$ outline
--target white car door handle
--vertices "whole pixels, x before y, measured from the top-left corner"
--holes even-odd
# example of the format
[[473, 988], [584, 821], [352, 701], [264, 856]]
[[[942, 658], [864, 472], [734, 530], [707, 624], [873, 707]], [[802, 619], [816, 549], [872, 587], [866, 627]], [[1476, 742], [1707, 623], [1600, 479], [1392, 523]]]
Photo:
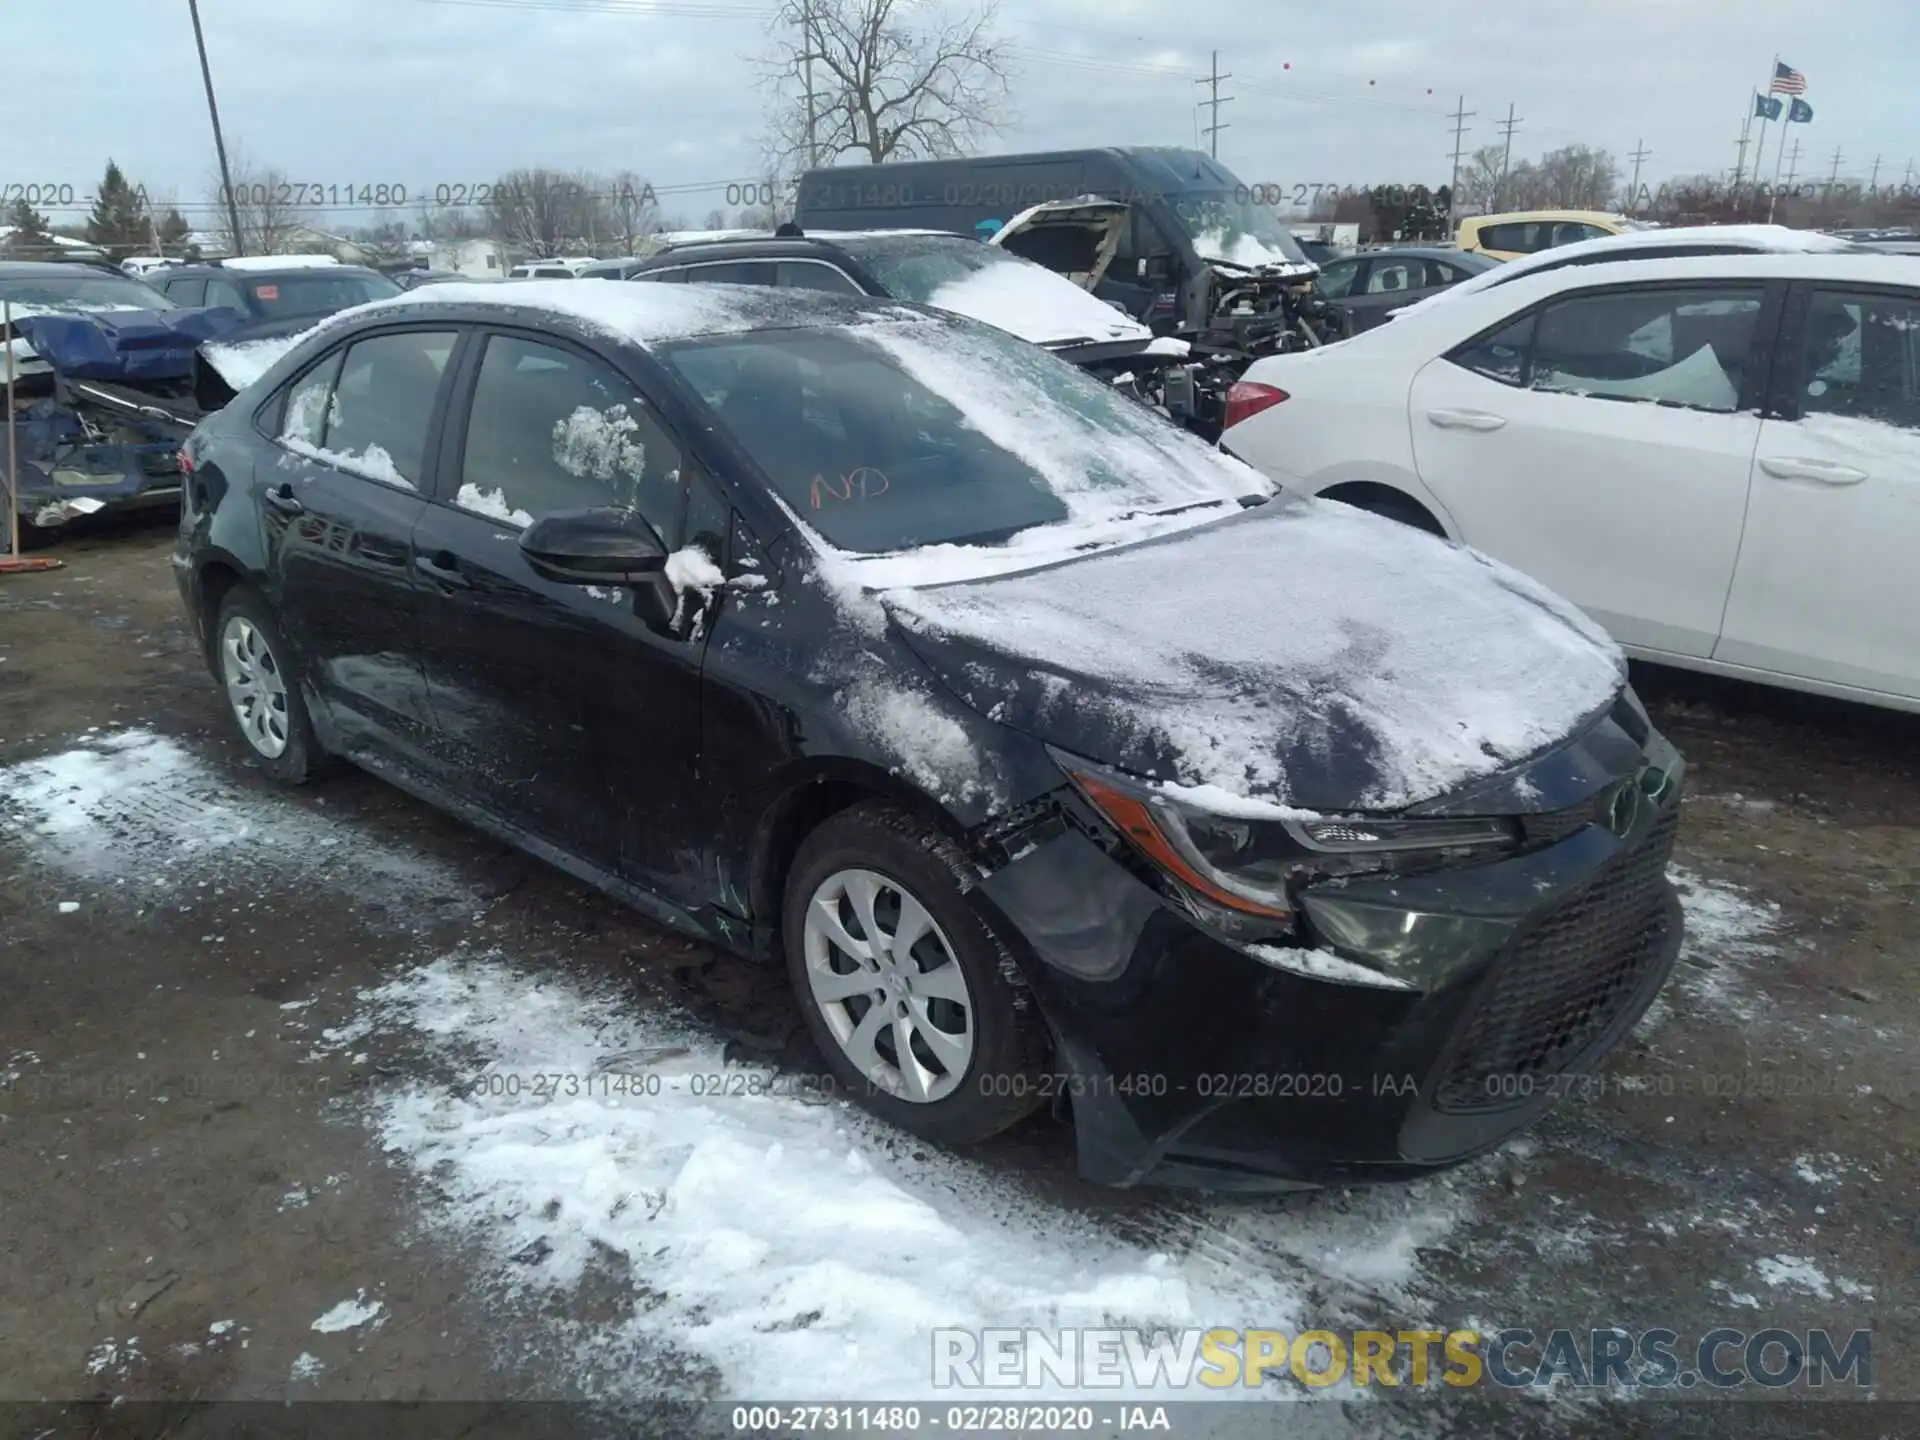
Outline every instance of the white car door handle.
[[1786, 457], [1761, 457], [1758, 463], [1766, 473], [1777, 478], [1811, 480], [1833, 485], [1851, 485], [1860, 483], [1868, 478], [1867, 472], [1854, 467], [1823, 460]]
[[1490, 431], [1499, 429], [1507, 423], [1503, 417], [1480, 411], [1455, 409], [1437, 409], [1426, 412], [1430, 422], [1437, 427], [1478, 431]]

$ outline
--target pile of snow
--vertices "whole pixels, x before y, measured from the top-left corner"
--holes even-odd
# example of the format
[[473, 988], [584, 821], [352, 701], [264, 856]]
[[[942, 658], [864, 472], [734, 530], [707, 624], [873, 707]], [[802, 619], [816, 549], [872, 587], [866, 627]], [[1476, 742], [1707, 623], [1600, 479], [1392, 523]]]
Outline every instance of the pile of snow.
[[[1095, 1219], [1028, 1198], [1013, 1180], [910, 1142], [846, 1103], [723, 1061], [717, 1042], [695, 1030], [634, 1015], [629, 1002], [487, 955], [449, 955], [363, 994], [363, 1018], [375, 1029], [461, 1058], [462, 1083], [382, 1089], [372, 1115], [383, 1149], [422, 1178], [428, 1222], [487, 1257], [488, 1283], [498, 1298], [536, 1308], [610, 1260], [642, 1293], [612, 1325], [573, 1335], [580, 1365], [627, 1395], [672, 1383], [618, 1359], [664, 1345], [695, 1352], [719, 1371], [724, 1393], [774, 1399], [929, 1398], [934, 1328], [1298, 1326], [1324, 1310], [1327, 1289], [1363, 1306], [1406, 1306], [1421, 1249], [1443, 1239], [1461, 1219], [1451, 1182], [1280, 1206], [1219, 1205], [1165, 1220], [1164, 1245], [1118, 1237]], [[535, 1092], [537, 1075], [570, 1077]], [[755, 1093], [723, 1088], [756, 1076]]]
[[295, 453], [331, 467], [361, 474], [367, 477], [410, 490], [415, 488], [413, 482], [399, 472], [390, 455], [383, 447], [371, 443], [362, 451], [337, 451], [314, 445], [296, 436], [282, 436], [281, 443]]
[[1078, 341], [1114, 342], [1152, 339], [1151, 330], [1053, 271], [1010, 255], [1005, 263], [988, 266], [938, 287], [926, 298], [929, 305], [973, 318], [1041, 345]]
[[512, 507], [502, 488], [488, 490], [468, 480], [460, 485], [454, 497], [455, 504], [474, 513], [523, 528], [533, 524], [533, 516], [525, 510]]

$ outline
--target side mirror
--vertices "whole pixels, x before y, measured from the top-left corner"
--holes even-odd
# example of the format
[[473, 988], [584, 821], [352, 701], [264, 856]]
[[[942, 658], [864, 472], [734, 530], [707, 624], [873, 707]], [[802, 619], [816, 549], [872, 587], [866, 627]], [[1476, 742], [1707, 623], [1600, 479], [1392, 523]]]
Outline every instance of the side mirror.
[[635, 510], [616, 507], [598, 507], [541, 516], [520, 535], [519, 546], [531, 567], [546, 578], [562, 583], [614, 586], [639, 583], [663, 572], [668, 555], [658, 534]]

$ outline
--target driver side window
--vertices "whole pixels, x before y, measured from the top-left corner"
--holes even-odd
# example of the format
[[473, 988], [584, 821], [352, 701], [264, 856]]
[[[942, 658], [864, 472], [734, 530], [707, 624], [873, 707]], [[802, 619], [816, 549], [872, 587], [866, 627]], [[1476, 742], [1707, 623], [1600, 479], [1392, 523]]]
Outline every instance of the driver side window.
[[633, 507], [669, 545], [676, 535], [682, 492], [681, 451], [634, 387], [601, 362], [558, 347], [499, 333], [488, 337], [472, 401], [454, 506], [521, 529], [543, 514], [604, 506]]
[[1351, 293], [1361, 262], [1357, 260], [1348, 260], [1333, 263], [1323, 267], [1316, 286], [1324, 297], [1334, 299], [1345, 298]]

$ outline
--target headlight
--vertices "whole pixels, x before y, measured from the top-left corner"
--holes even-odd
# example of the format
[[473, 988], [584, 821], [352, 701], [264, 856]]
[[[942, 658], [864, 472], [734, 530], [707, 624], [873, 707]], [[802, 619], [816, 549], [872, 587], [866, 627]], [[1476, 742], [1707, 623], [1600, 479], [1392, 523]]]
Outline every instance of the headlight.
[[1261, 819], [1219, 813], [1171, 795], [1167, 791], [1054, 750], [1053, 754], [1083, 797], [1164, 874], [1197, 895], [1227, 910], [1284, 922], [1293, 919], [1293, 893], [1303, 884], [1338, 876], [1444, 868], [1492, 858], [1517, 848], [1520, 837], [1516, 822], [1503, 819], [1376, 819], [1365, 817], [1293, 819]]

